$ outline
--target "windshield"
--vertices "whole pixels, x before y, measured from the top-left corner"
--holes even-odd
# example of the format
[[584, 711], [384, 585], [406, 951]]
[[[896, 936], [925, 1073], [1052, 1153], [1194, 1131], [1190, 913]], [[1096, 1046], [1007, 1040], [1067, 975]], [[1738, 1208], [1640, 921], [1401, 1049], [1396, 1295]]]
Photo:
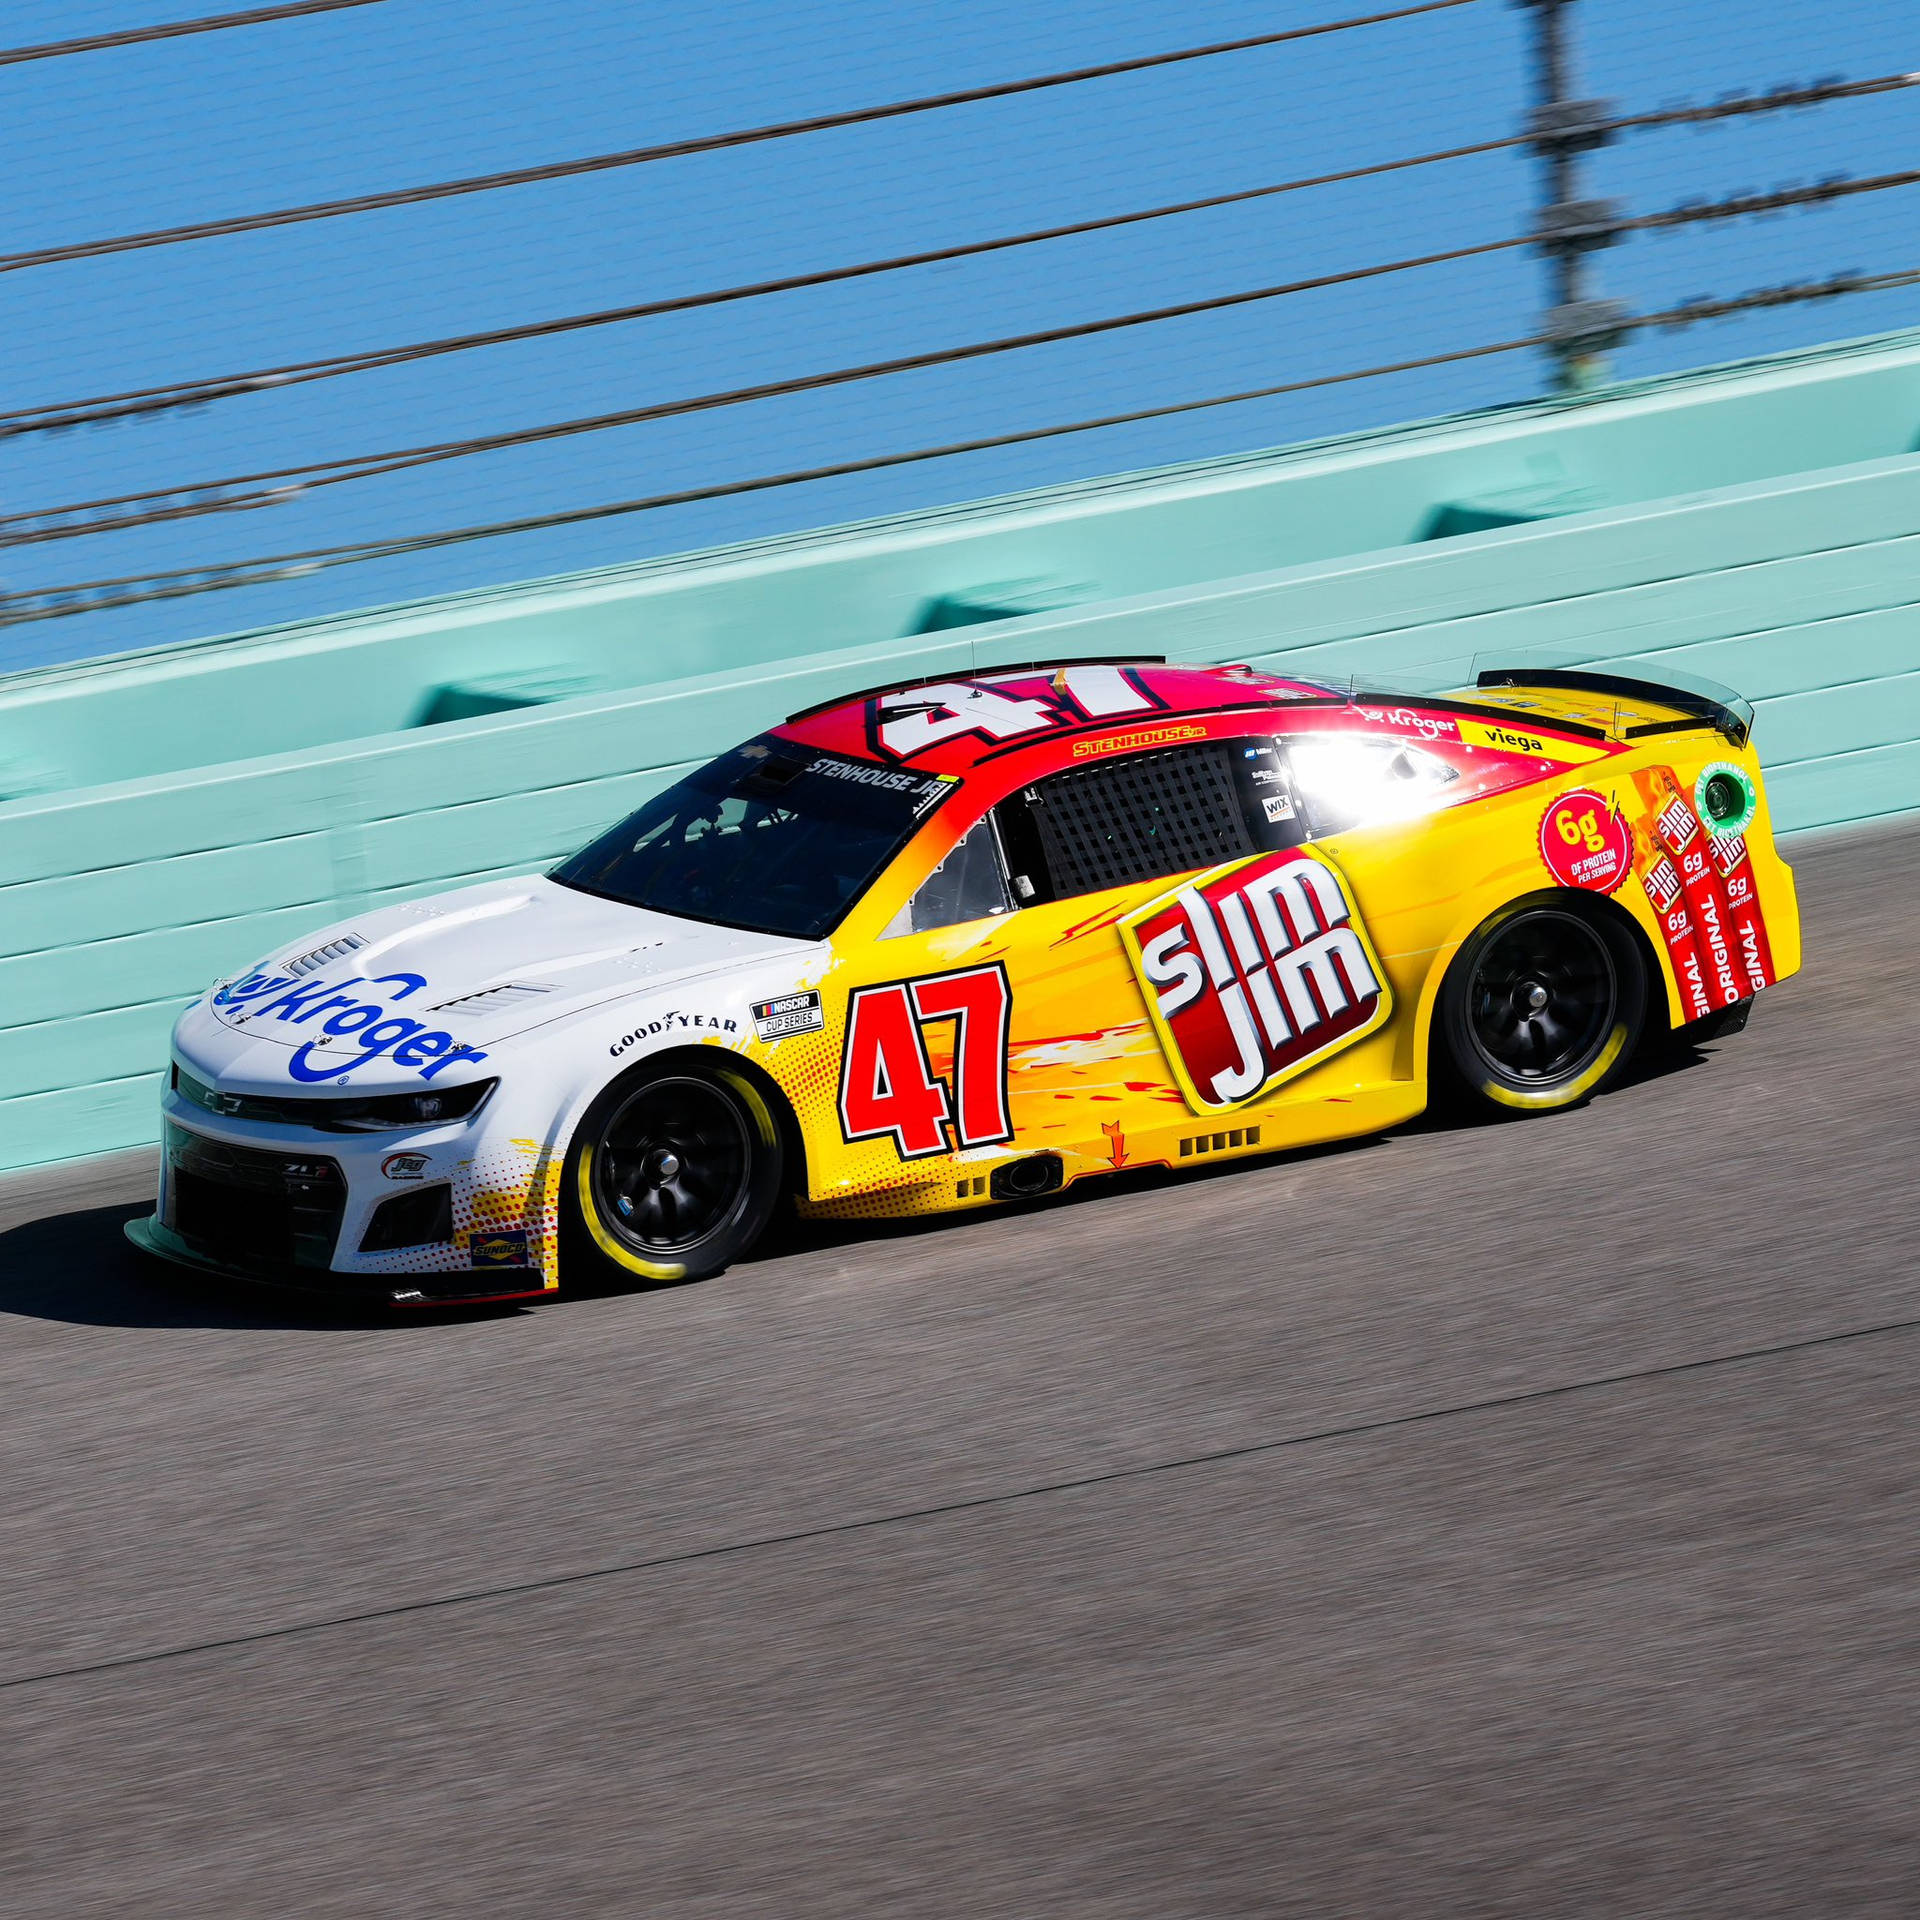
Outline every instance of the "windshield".
[[634, 906], [754, 931], [816, 940], [831, 931], [927, 816], [958, 784], [956, 780], [872, 765], [766, 735], [721, 757], [658, 796], [551, 872], [556, 882]]

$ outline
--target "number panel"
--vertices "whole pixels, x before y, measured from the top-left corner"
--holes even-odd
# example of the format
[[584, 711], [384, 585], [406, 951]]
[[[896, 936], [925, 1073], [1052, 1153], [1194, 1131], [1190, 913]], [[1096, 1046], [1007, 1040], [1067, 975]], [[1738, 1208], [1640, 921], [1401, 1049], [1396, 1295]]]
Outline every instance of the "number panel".
[[[840, 1125], [846, 1143], [890, 1137], [903, 1162], [936, 1157], [960, 1148], [997, 1144], [1013, 1138], [1007, 1089], [1007, 1063], [1012, 994], [1005, 967], [996, 963], [854, 989], [849, 1002], [839, 1094]], [[936, 1073], [929, 1053], [927, 1029], [952, 1022], [952, 1084]]]

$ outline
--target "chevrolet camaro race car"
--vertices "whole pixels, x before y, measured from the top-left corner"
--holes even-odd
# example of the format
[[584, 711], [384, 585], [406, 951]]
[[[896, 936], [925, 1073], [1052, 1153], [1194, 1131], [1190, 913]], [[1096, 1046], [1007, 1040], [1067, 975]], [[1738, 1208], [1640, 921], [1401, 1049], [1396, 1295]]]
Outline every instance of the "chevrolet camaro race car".
[[1549, 1112], [1589, 1099], [1621, 1071], [1645, 1036], [1707, 1037], [1743, 1025], [1752, 996], [1800, 963], [1794, 879], [1774, 850], [1746, 706], [1734, 696], [1581, 672], [1492, 672], [1457, 697], [1372, 696], [1259, 672], [1134, 660], [1033, 665], [869, 692], [802, 713], [680, 780], [546, 875], [488, 883], [351, 917], [218, 984], [182, 1014], [173, 1033], [158, 1211], [127, 1231], [152, 1254], [257, 1279], [408, 1304], [534, 1297], [584, 1275], [653, 1283], [713, 1274], [746, 1251], [789, 1195], [804, 1215], [877, 1218], [988, 1208], [1115, 1172], [1267, 1154], [1404, 1123], [1440, 1093], [1498, 1115]]

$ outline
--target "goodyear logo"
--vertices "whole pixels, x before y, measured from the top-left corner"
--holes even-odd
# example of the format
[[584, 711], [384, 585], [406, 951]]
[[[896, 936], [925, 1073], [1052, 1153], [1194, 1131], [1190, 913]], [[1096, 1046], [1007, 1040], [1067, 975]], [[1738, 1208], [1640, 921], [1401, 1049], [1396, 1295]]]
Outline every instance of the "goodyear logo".
[[529, 1264], [528, 1235], [525, 1229], [502, 1229], [474, 1233], [469, 1249], [471, 1265], [476, 1268], [526, 1268]]
[[1170, 724], [1136, 729], [1094, 740], [1075, 742], [1073, 749], [1074, 758], [1089, 757], [1208, 738], [1206, 728], [1195, 725]]

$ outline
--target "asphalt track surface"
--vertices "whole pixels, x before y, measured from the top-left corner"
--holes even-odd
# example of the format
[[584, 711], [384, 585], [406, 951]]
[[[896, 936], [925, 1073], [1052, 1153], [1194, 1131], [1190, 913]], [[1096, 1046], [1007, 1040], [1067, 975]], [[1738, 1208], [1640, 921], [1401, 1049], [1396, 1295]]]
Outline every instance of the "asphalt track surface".
[[10, 1915], [1050, 1915], [1911, 1913], [1920, 1902], [1920, 1287], [1914, 1255], [1920, 831], [1800, 847], [1808, 969], [1764, 998], [1747, 1034], [1565, 1117], [1469, 1130], [1422, 1124], [1383, 1141], [915, 1231], [815, 1232], [702, 1286], [396, 1324], [335, 1318], [144, 1268], [119, 1240], [152, 1176], [144, 1155], [0, 1185], [0, 1910]]

